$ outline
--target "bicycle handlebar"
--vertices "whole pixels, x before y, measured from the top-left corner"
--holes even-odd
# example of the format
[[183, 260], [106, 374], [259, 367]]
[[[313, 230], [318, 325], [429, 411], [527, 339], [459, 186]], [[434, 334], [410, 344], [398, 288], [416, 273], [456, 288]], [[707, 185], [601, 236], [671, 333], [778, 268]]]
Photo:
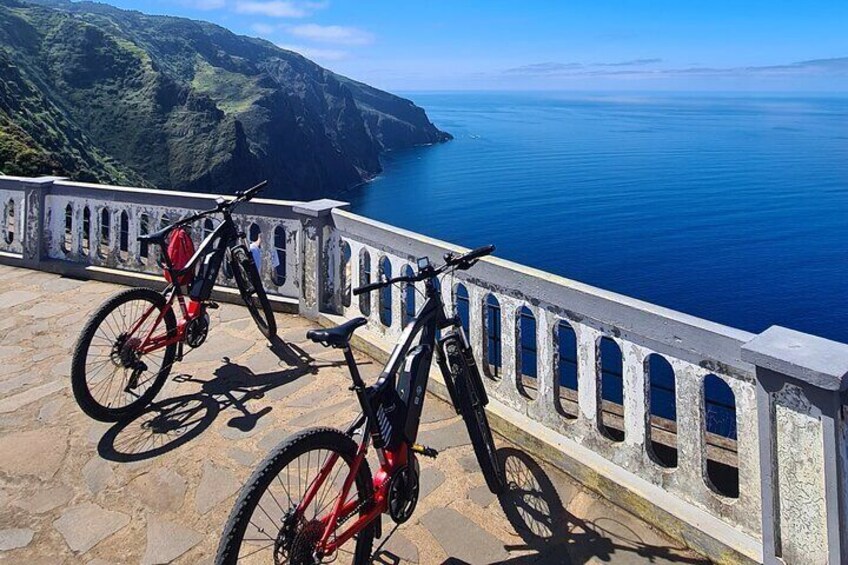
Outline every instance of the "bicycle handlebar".
[[233, 204], [238, 201], [247, 201], [251, 200], [254, 196], [263, 190], [267, 185], [268, 181], [265, 180], [250, 188], [244, 191], [237, 192], [236, 194], [237, 198], [230, 204]]
[[424, 279], [422, 277], [416, 276], [401, 276], [388, 279], [386, 280], [368, 284], [354, 289], [352, 294], [358, 295], [380, 289], [390, 285], [402, 282], [417, 282]]
[[[494, 252], [496, 246], [492, 245], [488, 245], [480, 247], [460, 256], [455, 256], [451, 253], [445, 254], [444, 259], [447, 265], [461, 265], [465, 263], [470, 263], [472, 264], [481, 258]], [[469, 267], [473, 265], [468, 265]]]
[[467, 270], [472, 266], [481, 258], [494, 252], [496, 246], [492, 245], [488, 245], [473, 250], [465, 254], [458, 256], [449, 253], [444, 256], [445, 264], [438, 269], [428, 268], [413, 276], [400, 276], [385, 280], [367, 284], [356, 288], [352, 291], [354, 295], [359, 295], [381, 289], [399, 282], [419, 282], [431, 277], [437, 276], [445, 272], [450, 268], [455, 268], [459, 270]]
[[173, 228], [190, 223], [209, 215], [221, 212], [225, 210], [231, 209], [237, 204], [251, 200], [267, 186], [268, 181], [266, 180], [246, 190], [237, 192], [235, 196], [232, 200], [226, 200], [222, 199], [215, 208], [199, 212], [183, 219], [170, 225], [169, 228]]

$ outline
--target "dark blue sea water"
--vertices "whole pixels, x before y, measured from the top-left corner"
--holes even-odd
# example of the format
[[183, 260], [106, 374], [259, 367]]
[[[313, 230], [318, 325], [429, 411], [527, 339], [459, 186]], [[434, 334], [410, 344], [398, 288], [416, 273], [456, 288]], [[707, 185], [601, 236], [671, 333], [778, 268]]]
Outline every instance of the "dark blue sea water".
[[728, 325], [757, 332], [775, 323], [848, 343], [848, 96], [702, 95], [693, 94], [413, 93], [408, 96], [426, 109], [433, 122], [457, 137], [450, 143], [389, 154], [384, 160], [385, 173], [373, 182], [345, 194], [355, 212], [466, 246], [495, 243], [502, 257]]

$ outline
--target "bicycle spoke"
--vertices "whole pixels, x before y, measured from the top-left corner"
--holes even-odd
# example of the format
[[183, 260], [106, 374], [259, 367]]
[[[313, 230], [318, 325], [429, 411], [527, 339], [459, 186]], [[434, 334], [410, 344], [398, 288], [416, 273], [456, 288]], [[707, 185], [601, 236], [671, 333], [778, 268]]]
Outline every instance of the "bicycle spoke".
[[[272, 547], [287, 535], [296, 536], [287, 543], [296, 545], [279, 546], [278, 551], [283, 551], [283, 561], [274, 561], [288, 563], [289, 551], [306, 551], [307, 546], [297, 544], [310, 544], [322, 534], [327, 513], [333, 510], [341, 495], [342, 488], [350, 470], [350, 465], [333, 450], [319, 448], [300, 454], [279, 471], [265, 489], [250, 516], [239, 554], [239, 561], [266, 551], [273, 551]], [[353, 563], [357, 536], [353, 537], [323, 562], [328, 563]], [[313, 488], [313, 497], [309, 504], [298, 513], [299, 518], [294, 518], [289, 515]], [[283, 534], [281, 530], [288, 519], [298, 520], [298, 533]], [[316, 487], [317, 479], [332, 457], [337, 457], [321, 484]], [[348, 499], [355, 503], [359, 494], [354, 486]], [[332, 531], [330, 539], [335, 540], [337, 535]], [[270, 554], [262, 562], [271, 561]], [[279, 489], [283, 493], [274, 493]]]
[[[85, 360], [85, 377], [89, 393], [100, 406], [113, 409], [123, 408], [137, 401], [156, 382], [158, 375], [170, 367], [165, 366], [166, 346], [146, 353], [133, 352], [157, 327], [165, 331], [164, 321], [159, 319], [161, 312], [151, 301], [143, 299], [134, 299], [120, 304], [105, 315], [93, 334]], [[128, 335], [133, 327], [135, 332]]]

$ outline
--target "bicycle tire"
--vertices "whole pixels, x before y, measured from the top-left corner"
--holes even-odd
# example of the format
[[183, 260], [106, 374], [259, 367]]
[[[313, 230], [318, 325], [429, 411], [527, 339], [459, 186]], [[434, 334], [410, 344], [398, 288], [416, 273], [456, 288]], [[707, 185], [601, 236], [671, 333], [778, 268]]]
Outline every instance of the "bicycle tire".
[[249, 251], [244, 246], [240, 245], [231, 249], [232, 271], [241, 296], [259, 330], [266, 338], [271, 339], [276, 336], [277, 328], [274, 314], [260, 277], [258, 270]]
[[[216, 565], [233, 565], [238, 561], [243, 540], [257, 506], [270, 518], [265, 510], [259, 504], [264, 493], [285, 468], [305, 454], [320, 450], [337, 453], [349, 466], [356, 457], [357, 446], [351, 438], [338, 430], [330, 428], [313, 428], [301, 432], [287, 439], [271, 452], [255, 470], [241, 491], [225, 525], [224, 531], [220, 541], [215, 561]], [[354, 556], [354, 565], [362, 565], [369, 563], [375, 534], [375, 525], [371, 523], [357, 535]], [[356, 477], [357, 495], [361, 501], [370, 499], [373, 491], [372, 477], [367, 460], [363, 460]], [[277, 506], [281, 506], [272, 492], [271, 497]], [[367, 509], [364, 505], [360, 510], [360, 515], [367, 513]], [[279, 532], [273, 539], [279, 540]], [[280, 478], [279, 485], [284, 486]], [[254, 524], [259, 532], [259, 527]]]
[[[87, 364], [90, 349], [95, 336], [104, 341], [103, 348], [108, 338], [104, 337], [107, 329], [115, 333], [109, 317], [122, 306], [134, 301], [146, 302], [157, 308], [161, 312], [166, 305], [166, 301], [163, 295], [149, 288], [134, 288], [119, 292], [108, 299], [92, 314], [79, 336], [73, 350], [71, 365], [71, 377], [72, 391], [76, 401], [85, 414], [96, 420], [106, 422], [114, 422], [133, 417], [142, 412], [152, 401], [164, 384], [169, 374], [175, 358], [176, 344], [171, 344], [164, 348], [164, 355], [160, 367], [148, 388], [133, 401], [123, 406], [107, 406], [94, 397], [88, 381], [95, 378], [95, 374], [88, 375]], [[167, 335], [174, 336], [177, 330], [176, 319], [173, 310], [169, 309], [163, 318]], [[113, 344], [113, 352], [109, 361], [116, 367], [114, 348]], [[99, 361], [105, 368], [109, 368], [107, 361]], [[133, 325], [138, 318], [134, 316], [129, 325]], [[118, 389], [127, 381], [122, 380]], [[124, 380], [128, 377], [124, 368]], [[136, 307], [135, 311], [140, 315], [140, 311]], [[104, 333], [97, 336], [99, 330]]]
[[505, 482], [502, 469], [499, 462], [492, 434], [485, 411], [484, 396], [481, 392], [477, 391], [470, 373], [472, 369], [457, 340], [449, 339], [444, 343], [445, 353], [452, 378], [459, 411], [463, 418], [474, 450], [489, 490], [494, 494], [501, 494], [505, 488]]

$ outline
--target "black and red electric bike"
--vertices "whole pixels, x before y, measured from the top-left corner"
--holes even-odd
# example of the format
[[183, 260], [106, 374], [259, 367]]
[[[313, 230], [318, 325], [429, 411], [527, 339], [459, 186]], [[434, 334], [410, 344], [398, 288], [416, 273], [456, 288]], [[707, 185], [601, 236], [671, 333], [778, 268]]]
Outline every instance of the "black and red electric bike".
[[[73, 350], [71, 369], [72, 390], [78, 404], [87, 415], [99, 421], [117, 421], [135, 416], [147, 407], [164, 384], [175, 361], [182, 360], [185, 348], [195, 349], [205, 342], [211, 324], [207, 309], [218, 307], [210, 298], [220, 269], [225, 262], [250, 313], [263, 335], [271, 339], [276, 333], [275, 317], [244, 235], [231, 217], [238, 205], [255, 197], [265, 186], [264, 182], [229, 198], [218, 198], [215, 208], [187, 217], [160, 230], [137, 238], [143, 246], [158, 245], [161, 265], [171, 283], [161, 292], [146, 288], [135, 288], [119, 292], [111, 297], [94, 312], [84, 327]], [[211, 216], [220, 216], [220, 221], [184, 266], [177, 267], [173, 264], [167, 250], [169, 238], [175, 230], [184, 229], [196, 221]]]
[[[426, 258], [418, 260], [418, 274], [398, 277], [359, 287], [354, 294], [374, 291], [396, 283], [424, 282], [426, 299], [417, 317], [408, 324], [376, 384], [367, 387], [359, 373], [349, 342], [355, 330], [367, 322], [361, 317], [331, 329], [309, 331], [307, 337], [312, 341], [343, 350], [362, 412], [346, 431], [319, 427], [298, 433], [278, 446], [257, 468], [241, 492], [227, 522], [216, 558], [216, 564], [253, 563], [284, 564], [350, 563], [363, 564], [370, 562], [373, 539], [381, 536], [382, 514], [387, 513], [395, 523], [402, 524], [413, 515], [419, 495], [419, 467], [417, 456], [436, 457], [436, 450], [416, 443], [431, 363], [435, 356], [455, 409], [464, 419], [474, 449], [489, 489], [498, 495], [504, 488], [504, 480], [484, 408], [488, 399], [469, 344], [458, 316], [447, 316], [438, 283], [438, 275], [469, 268], [495, 249], [490, 245], [459, 256], [447, 254], [443, 266], [435, 269]], [[365, 455], [372, 443], [380, 464], [373, 476]]]

